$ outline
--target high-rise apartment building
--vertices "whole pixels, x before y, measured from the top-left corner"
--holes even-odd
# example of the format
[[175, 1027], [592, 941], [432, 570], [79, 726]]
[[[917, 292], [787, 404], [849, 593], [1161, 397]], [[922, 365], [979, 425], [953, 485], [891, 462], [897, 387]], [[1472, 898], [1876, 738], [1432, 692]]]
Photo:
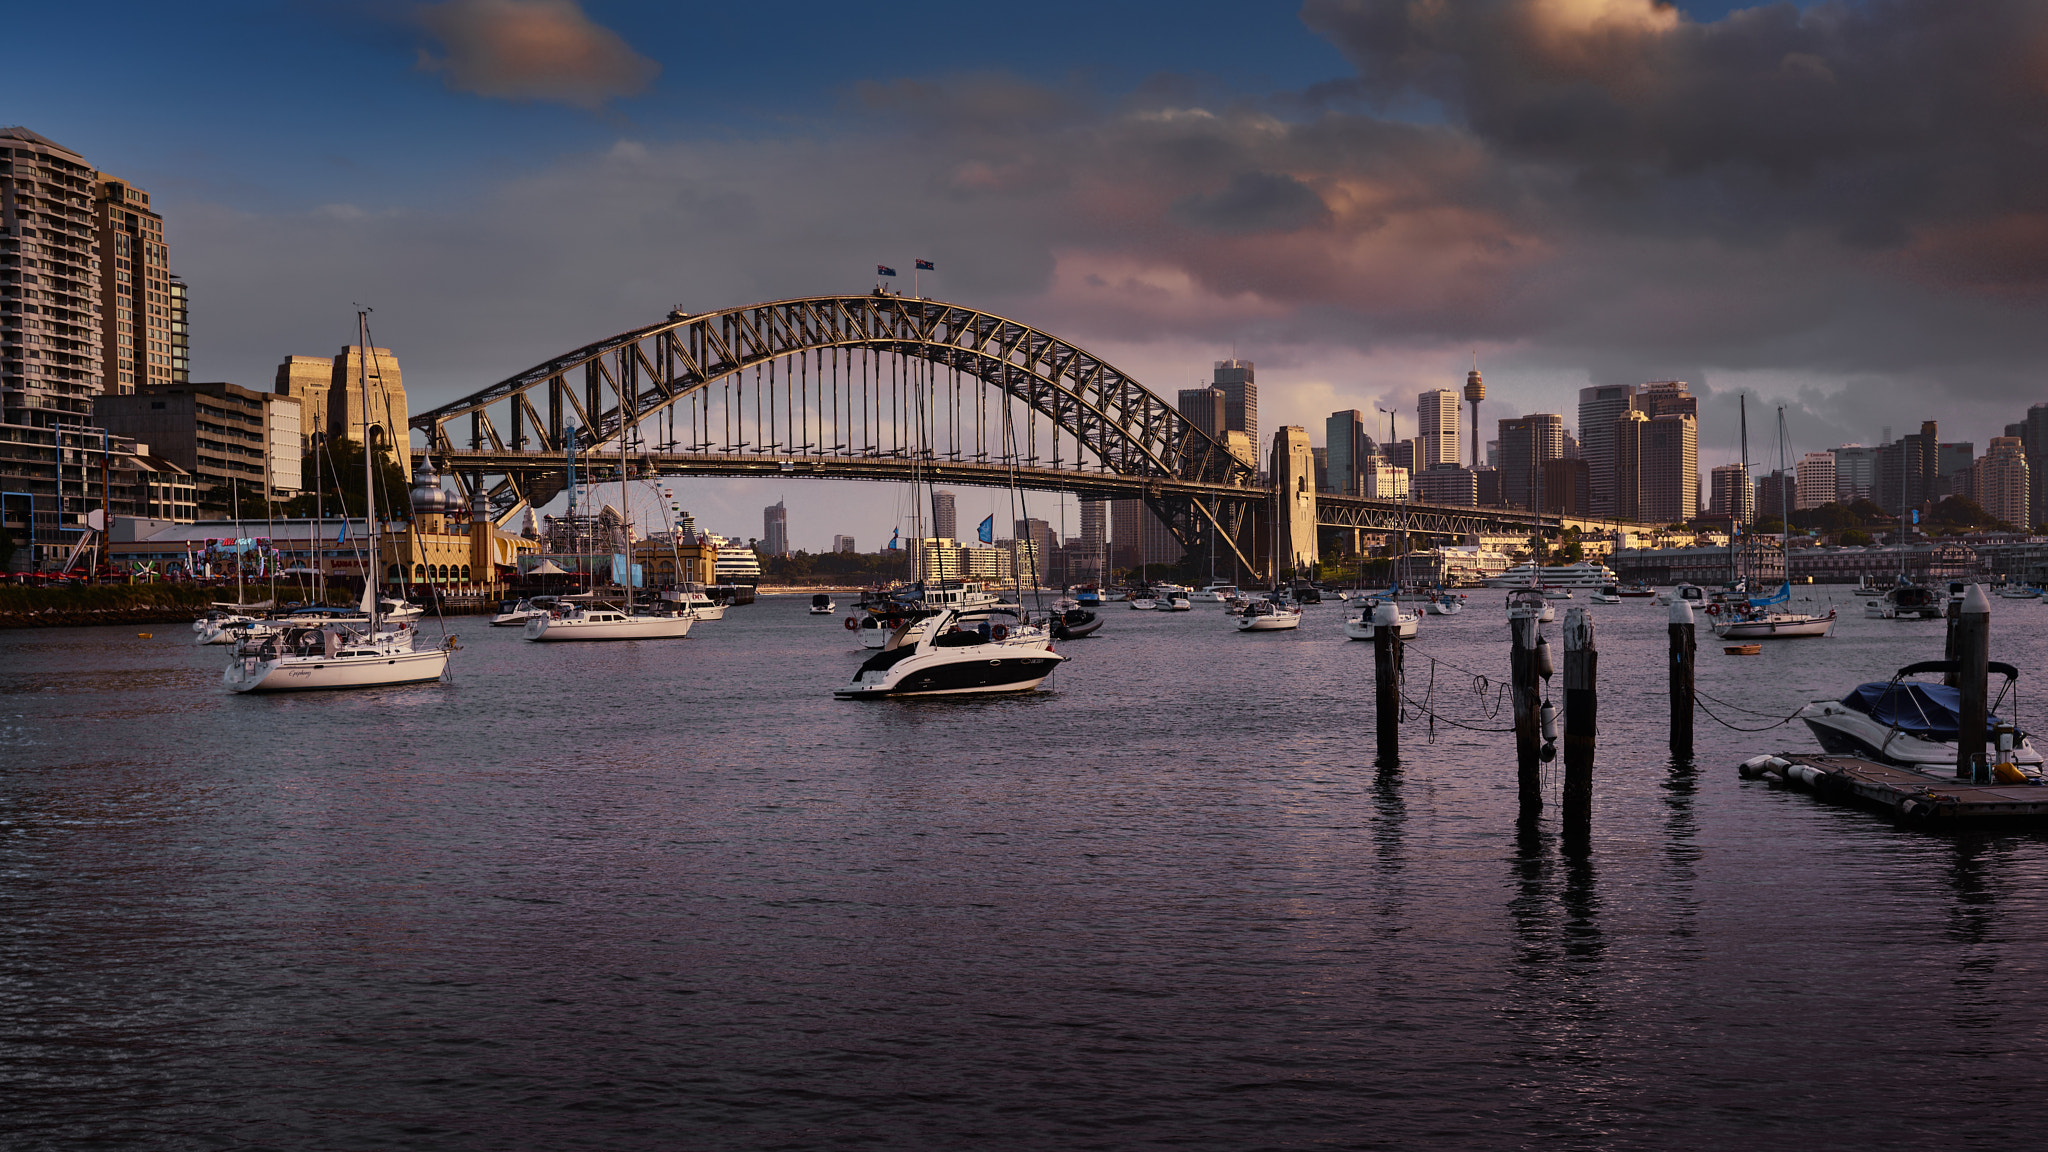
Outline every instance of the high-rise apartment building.
[[1835, 457], [1832, 451], [1805, 453], [1795, 465], [1795, 510], [1804, 510], [1816, 508], [1834, 501], [1836, 492]]
[[171, 379], [173, 383], [186, 383], [191, 381], [189, 323], [190, 302], [188, 285], [173, 274], [168, 280], [170, 304], [169, 340], [171, 348]]
[[1698, 516], [1697, 425], [1694, 416], [1681, 412], [1651, 417], [1641, 408], [1632, 408], [1616, 419], [1614, 435], [1616, 466], [1615, 470], [1616, 518], [1643, 523], [1662, 524], [1688, 522]]
[[1259, 445], [1258, 422], [1258, 399], [1253, 362], [1246, 360], [1232, 359], [1214, 362], [1214, 387], [1223, 391], [1226, 398], [1225, 429], [1244, 432], [1252, 445]]
[[131, 394], [138, 386], [172, 382], [174, 367], [173, 331], [174, 309], [162, 217], [150, 208], [150, 194], [125, 180], [102, 176], [96, 180], [94, 194], [95, 229], [102, 261], [100, 339], [106, 353], [105, 374], [109, 393]]
[[1364, 415], [1359, 409], [1335, 411], [1326, 420], [1325, 435], [1327, 452], [1328, 489], [1336, 493], [1355, 496], [1365, 496], [1369, 470], [1380, 462], [1377, 447], [1367, 433]]
[[1560, 414], [1540, 413], [1498, 421], [1501, 450], [1500, 469], [1505, 507], [1533, 510], [1538, 508], [1541, 467], [1544, 461], [1562, 458], [1563, 438], [1563, 421]]
[[774, 505], [764, 508], [764, 531], [759, 551], [766, 556], [784, 556], [789, 554], [786, 508], [781, 500]]
[[1991, 437], [1986, 455], [1975, 463], [1974, 487], [1978, 503], [1993, 517], [2024, 530], [2032, 529], [2034, 518], [2031, 502], [2031, 473], [2021, 438], [2016, 436]]
[[1037, 547], [1039, 556], [1048, 558], [1060, 543], [1056, 532], [1049, 522], [1043, 519], [1033, 518], [1013, 520], [1013, 539], [1033, 542]]
[[0, 127], [0, 423], [46, 427], [59, 423], [83, 423], [89, 418], [93, 399], [105, 385], [101, 332], [103, 262], [94, 225], [95, 170], [76, 153], [23, 127]]
[[1716, 467], [1711, 470], [1709, 511], [1714, 517], [1732, 520], [1735, 524], [1749, 524], [1755, 517], [1755, 493], [1746, 464], [1738, 463]]
[[1634, 408], [1635, 385], [1605, 385], [1580, 389], [1579, 395], [1578, 418], [1580, 456], [1588, 462], [1589, 487], [1592, 515], [1606, 517], [1615, 516], [1615, 423], [1621, 414]]
[[1417, 400], [1417, 415], [1418, 419], [1414, 471], [1423, 472], [1441, 465], [1459, 463], [1459, 430], [1460, 396], [1455, 390], [1438, 389], [1419, 393]]
[[1872, 499], [1875, 490], [1877, 448], [1851, 444], [1834, 449], [1835, 501], [1846, 505], [1862, 499]]
[[955, 492], [933, 489], [930, 495], [932, 506], [931, 536], [951, 540], [958, 540], [957, 521], [957, 500]]
[[2005, 434], [2019, 439], [2029, 470], [2029, 514], [2038, 519], [2048, 519], [2048, 402], [2031, 406], [2022, 421], [2005, 426]]
[[94, 400], [93, 420], [113, 432], [150, 446], [151, 453], [192, 474], [208, 507], [226, 507], [225, 490], [238, 486], [243, 493], [261, 493], [266, 483], [274, 496], [290, 496], [302, 490], [300, 421], [303, 417], [298, 400], [222, 382], [176, 383], [165, 380], [135, 386], [133, 394], [105, 394]]

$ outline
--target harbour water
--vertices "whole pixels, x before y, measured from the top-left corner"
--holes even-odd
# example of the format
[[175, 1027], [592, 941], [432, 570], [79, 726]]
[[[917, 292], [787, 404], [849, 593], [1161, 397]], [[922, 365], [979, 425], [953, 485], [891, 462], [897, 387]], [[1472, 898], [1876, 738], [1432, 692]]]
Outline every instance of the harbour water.
[[[793, 597], [764, 599], [676, 642], [539, 646], [465, 618], [453, 684], [314, 697], [238, 698], [218, 686], [222, 658], [177, 627], [0, 632], [0, 1094], [5, 1147], [378, 1149], [1599, 1147], [1622, 1148], [2024, 1146], [2038, 1130], [2048, 1040], [2048, 837], [2031, 832], [1932, 834], [1736, 779], [1736, 761], [1761, 750], [1814, 747], [1800, 726], [1742, 735], [1702, 718], [1696, 768], [1665, 752], [1664, 610], [1645, 600], [1596, 607], [1602, 688], [1592, 854], [1581, 863], [1559, 855], [1554, 800], [1541, 830], [1517, 832], [1511, 736], [1414, 723], [1397, 771], [1372, 764], [1371, 646], [1341, 639], [1341, 605], [1312, 606], [1299, 633], [1236, 634], [1213, 607], [1163, 617], [1110, 605], [1099, 637], [1070, 644], [1051, 691], [1020, 698], [846, 704], [828, 695], [861, 659], [850, 634]], [[1836, 636], [1727, 658], [1702, 627], [1700, 691], [1773, 717], [1941, 651], [1942, 624], [1867, 620], [1843, 590], [1813, 590], [1846, 609]], [[1507, 624], [1490, 591], [1457, 618], [1427, 617], [1410, 652], [1410, 691], [1447, 715], [1489, 728], [1470, 670], [1505, 680]], [[1993, 657], [2041, 669], [2048, 606], [1994, 602]], [[2048, 723], [2028, 680], [2019, 719]]]

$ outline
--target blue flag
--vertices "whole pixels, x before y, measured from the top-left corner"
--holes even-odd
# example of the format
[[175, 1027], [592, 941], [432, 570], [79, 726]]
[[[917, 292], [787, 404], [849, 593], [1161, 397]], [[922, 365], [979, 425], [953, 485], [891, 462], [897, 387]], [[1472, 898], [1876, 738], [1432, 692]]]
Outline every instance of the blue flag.
[[915, 261], [915, 268], [918, 270], [935, 270], [935, 262], [920, 259]]
[[991, 514], [981, 522], [977, 530], [978, 539], [983, 543], [993, 543], [993, 515]]
[[887, 546], [888, 550], [899, 550], [899, 545], [900, 529], [896, 529], [892, 531], [892, 536]]
[[892, 277], [898, 276], [896, 270], [888, 266], [877, 264], [877, 273], [879, 276]]
[[337, 543], [346, 542], [347, 538], [348, 520], [344, 517], [338, 530]]

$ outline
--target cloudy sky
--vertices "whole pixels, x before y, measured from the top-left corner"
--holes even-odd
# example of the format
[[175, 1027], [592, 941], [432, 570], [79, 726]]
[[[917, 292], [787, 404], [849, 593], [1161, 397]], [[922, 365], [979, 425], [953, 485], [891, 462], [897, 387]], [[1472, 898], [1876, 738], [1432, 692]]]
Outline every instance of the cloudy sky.
[[[1733, 458], [1735, 397], [1787, 409], [1795, 453], [1940, 421], [1943, 439], [1985, 440], [2041, 400], [2048, 269], [2048, 4], [2040, 0], [1883, 0], [1759, 6], [1641, 0], [1350, 0], [992, 5], [719, 5], [553, 0], [247, 2], [168, 9], [159, 4], [43, 5], [9, 15], [10, 63], [0, 74], [0, 122], [25, 124], [153, 191], [179, 273], [194, 287], [194, 373], [265, 388], [284, 354], [330, 353], [352, 337], [354, 301], [376, 307], [378, 340], [399, 353], [415, 409], [459, 396], [586, 341], [688, 309], [870, 287], [875, 263], [938, 262], [923, 291], [1031, 321], [1104, 356], [1170, 396], [1233, 351], [1258, 362], [1265, 424], [1319, 422], [1333, 408], [1400, 406], [1408, 435], [1417, 390], [1458, 383], [1476, 350], [1490, 386], [1486, 417], [1574, 409], [1585, 384], [1683, 378], [1703, 392], [1702, 465]], [[711, 529], [757, 535], [760, 505], [787, 497], [794, 544], [822, 548], [835, 531], [885, 539], [903, 501], [873, 484], [694, 482], [678, 494]], [[1000, 494], [963, 493], [962, 518], [1008, 503]]]

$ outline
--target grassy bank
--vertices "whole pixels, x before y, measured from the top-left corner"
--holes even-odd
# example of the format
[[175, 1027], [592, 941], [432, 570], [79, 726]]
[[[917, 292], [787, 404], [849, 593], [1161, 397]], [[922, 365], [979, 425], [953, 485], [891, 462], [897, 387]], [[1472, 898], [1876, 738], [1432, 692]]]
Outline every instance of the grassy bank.
[[56, 588], [0, 587], [0, 628], [47, 627], [91, 624], [146, 623], [188, 621], [221, 593], [219, 589], [173, 584]]

